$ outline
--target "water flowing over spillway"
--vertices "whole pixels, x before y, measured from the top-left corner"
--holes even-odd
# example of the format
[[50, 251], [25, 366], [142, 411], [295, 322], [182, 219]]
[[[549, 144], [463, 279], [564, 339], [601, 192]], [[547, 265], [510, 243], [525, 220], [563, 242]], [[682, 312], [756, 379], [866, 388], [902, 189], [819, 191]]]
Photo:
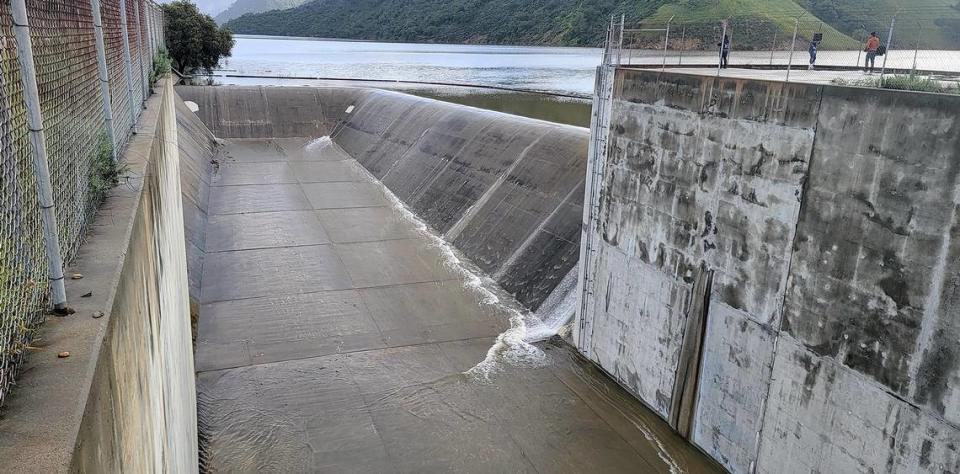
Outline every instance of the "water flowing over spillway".
[[[274, 124], [272, 133], [288, 128], [281, 137], [260, 136], [257, 123], [238, 120], [238, 115], [212, 125], [245, 131], [225, 137], [209, 199], [197, 354], [201, 463], [208, 472], [254, 471], [391, 472], [459, 471], [482, 472], [588, 471], [633, 472], [640, 466], [656, 471], [711, 465], [555, 335], [570, 323], [576, 308], [576, 264], [563, 255], [542, 252], [569, 248], [563, 243], [543, 245], [543, 236], [563, 235], [559, 215], [580, 216], [570, 197], [576, 195], [576, 180], [558, 194], [521, 235], [503, 226], [534, 211], [534, 200], [523, 209], [507, 207], [523, 182], [518, 180], [529, 166], [548, 166], [554, 155], [535, 155], [568, 132], [577, 137], [584, 132], [523, 119], [519, 125], [537, 129], [538, 140], [523, 140], [513, 131], [503, 136], [486, 136], [485, 154], [506, 152], [497, 171], [512, 170], [509, 178], [483, 177], [488, 184], [470, 192], [478, 202], [452, 242], [441, 237], [459, 219], [436, 220], [469, 191], [462, 180], [428, 211], [416, 196], [430, 196], [445, 170], [468, 173], [467, 141], [452, 139], [460, 154], [421, 169], [433, 177], [409, 177], [413, 151], [443, 144], [387, 152], [388, 143], [360, 145], [356, 138], [366, 127], [386, 135], [381, 125], [364, 124], [368, 112], [391, 104], [358, 101], [350, 121], [307, 119], [295, 127], [320, 130], [316, 136], [296, 137], [292, 125]], [[441, 106], [440, 115], [467, 114], [448, 123], [466, 131], [489, 133], [501, 117], [476, 110]], [[523, 281], [511, 267], [540, 272]], [[439, 104], [419, 99], [405, 104], [415, 109]], [[196, 96], [201, 118], [212, 103]], [[465, 244], [500, 237], [497, 246]], [[370, 165], [374, 153], [394, 164]], [[342, 100], [335, 107], [344, 111], [354, 101]], [[434, 140], [429, 132], [417, 132], [422, 140]], [[363, 151], [368, 165], [353, 157]]]

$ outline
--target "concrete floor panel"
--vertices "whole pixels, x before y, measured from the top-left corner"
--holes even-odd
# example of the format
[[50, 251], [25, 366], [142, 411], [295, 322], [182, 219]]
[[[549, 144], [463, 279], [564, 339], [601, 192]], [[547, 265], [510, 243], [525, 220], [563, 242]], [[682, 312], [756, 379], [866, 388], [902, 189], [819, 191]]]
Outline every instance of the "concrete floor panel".
[[353, 208], [320, 210], [316, 212], [327, 233], [333, 242], [339, 243], [362, 242], [414, 238], [418, 235], [413, 224], [397, 215], [395, 211], [388, 207], [368, 207], [364, 208]]
[[405, 239], [374, 242], [369, 242], [346, 244], [335, 244], [338, 252], [355, 285], [359, 288], [377, 286], [383, 286], [454, 279], [458, 278], [457, 273], [441, 264], [439, 249], [432, 248], [425, 242], [419, 239]]
[[332, 146], [328, 138], [282, 138], [275, 141], [283, 151], [286, 158], [289, 162], [311, 162], [354, 161], [349, 155], [344, 152], [338, 147]]
[[332, 246], [328, 245], [248, 250], [208, 254], [204, 264], [202, 302], [211, 302], [276, 295], [286, 295], [327, 290], [348, 289], [354, 286], [350, 276]]
[[207, 231], [206, 248], [208, 252], [213, 252], [275, 247], [313, 245], [329, 243], [330, 240], [314, 211], [282, 211], [245, 214], [216, 215], [209, 218]]
[[289, 165], [297, 179], [302, 183], [343, 182], [360, 182], [367, 181], [366, 174], [355, 161], [317, 161], [291, 162]]
[[267, 185], [223, 186], [211, 188], [210, 195], [209, 214], [213, 215], [222, 214], [232, 214], [260, 212], [302, 210], [311, 209], [310, 203], [300, 187], [295, 184], [277, 184], [275, 185]]
[[282, 161], [286, 160], [284, 151], [275, 140], [269, 139], [238, 139], [234, 138], [226, 141], [221, 153], [221, 157], [224, 162], [261, 162]]
[[366, 350], [385, 347], [384, 340], [376, 323], [367, 310], [359, 292], [355, 290], [328, 291], [217, 302], [204, 305], [201, 310], [202, 317], [199, 324], [200, 337], [197, 343], [197, 370], [207, 370], [278, 361], [299, 359], [359, 350]]
[[213, 186], [241, 185], [274, 184], [282, 184], [297, 183], [297, 177], [287, 164], [283, 162], [255, 163], [242, 162], [226, 162], [220, 164], [218, 173], [213, 176]]
[[368, 182], [337, 182], [333, 183], [306, 183], [301, 186], [314, 209], [333, 209], [363, 207], [384, 206], [389, 205], [379, 185]]
[[366, 306], [388, 345], [393, 346], [447, 341], [465, 338], [493, 337], [509, 328], [509, 315], [478, 304], [476, 297], [464, 288], [459, 280], [442, 281], [359, 290]]

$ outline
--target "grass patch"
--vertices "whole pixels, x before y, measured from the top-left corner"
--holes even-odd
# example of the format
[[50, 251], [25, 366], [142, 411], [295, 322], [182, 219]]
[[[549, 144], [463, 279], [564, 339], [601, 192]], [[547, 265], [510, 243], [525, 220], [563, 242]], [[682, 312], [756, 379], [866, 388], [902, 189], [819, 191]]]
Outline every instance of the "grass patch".
[[106, 135], [104, 132], [100, 136], [95, 154], [88, 172], [88, 177], [89, 195], [93, 201], [99, 203], [105, 198], [108, 191], [119, 184], [121, 177], [127, 173], [128, 169], [127, 165], [113, 160], [113, 147]]
[[951, 84], [930, 78], [913, 75], [894, 75], [883, 78], [869, 78], [853, 80], [835, 79], [831, 82], [837, 85], [888, 89], [947, 94], [960, 94], [960, 84]]
[[170, 71], [172, 61], [169, 54], [165, 48], [161, 48], [153, 59], [153, 66], [150, 72], [149, 79], [149, 83], [151, 84], [155, 83], [158, 78], [164, 74]]

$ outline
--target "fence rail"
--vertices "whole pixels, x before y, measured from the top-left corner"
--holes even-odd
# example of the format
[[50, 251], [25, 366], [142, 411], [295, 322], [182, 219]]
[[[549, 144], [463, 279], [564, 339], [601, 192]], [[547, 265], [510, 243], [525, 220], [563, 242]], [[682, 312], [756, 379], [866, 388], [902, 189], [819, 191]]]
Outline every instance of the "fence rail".
[[[50, 305], [50, 290], [58, 284], [49, 278], [58, 271], [51, 263], [51, 244], [66, 262], [76, 254], [88, 225], [107, 188], [102, 176], [127, 142], [149, 92], [148, 78], [155, 57], [163, 46], [163, 20], [161, 8], [150, 0], [16, 0], [0, 2], [0, 206], [3, 212], [0, 218], [0, 406], [3, 401]], [[40, 164], [49, 169], [50, 211], [38, 191], [46, 183]], [[18, 41], [17, 29], [27, 32], [25, 44]], [[33, 51], [28, 59], [20, 51]], [[29, 93], [35, 83], [36, 95]], [[17, 16], [25, 10], [25, 19]]]
[[[677, 18], [664, 22], [649, 21], [627, 24], [621, 19], [611, 21], [612, 41], [611, 64], [651, 68], [700, 69], [702, 73], [714, 73], [718, 75], [737, 75], [724, 69], [752, 69], [754, 76], [788, 81], [845, 82], [861, 85], [878, 85], [896, 75], [907, 76], [916, 81], [926, 81], [943, 86], [944, 91], [960, 93], [960, 50], [944, 49], [942, 35], [936, 34], [934, 22], [898, 21], [896, 17], [866, 19], [857, 22], [855, 31], [844, 33], [815, 18], [785, 16], [773, 18], [740, 17], [690, 21]], [[872, 33], [876, 33], [876, 43], [886, 50], [885, 54], [873, 54], [865, 50]]]

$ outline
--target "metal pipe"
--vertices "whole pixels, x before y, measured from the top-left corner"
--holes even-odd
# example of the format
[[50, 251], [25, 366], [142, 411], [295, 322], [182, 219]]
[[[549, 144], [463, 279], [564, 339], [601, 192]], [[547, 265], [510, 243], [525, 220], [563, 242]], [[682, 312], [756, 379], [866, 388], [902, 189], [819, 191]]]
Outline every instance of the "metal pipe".
[[137, 42], [141, 80], [142, 98], [141, 109], [149, 96], [149, 90], [148, 77], [145, 63], [147, 58], [147, 56], [143, 42], [143, 34], [140, 13], [140, 6], [141, 0], [134, 0], [134, 20], [136, 24]]
[[789, 79], [792, 66], [792, 62], [795, 46], [799, 25], [799, 17], [795, 21], [795, 25], [789, 58], [788, 62], [786, 75], [785, 82], [789, 82]]
[[131, 115], [131, 129], [136, 130], [137, 112], [133, 104], [134, 92], [132, 63], [129, 40], [128, 24], [128, 17], [126, 9], [126, 0], [119, 0], [120, 12], [121, 22], [120, 20], [123, 48], [123, 55], [125, 74], [127, 82], [129, 95], [128, 104], [129, 111]]
[[769, 65], [772, 66], [773, 64], [774, 56], [774, 52], [776, 48], [776, 45], [777, 29], [774, 29], [773, 41], [772, 42], [770, 54], [770, 58]]
[[109, 141], [111, 145], [111, 156], [115, 164], [118, 160], [117, 151], [118, 143], [115, 136], [113, 111], [111, 97], [108, 71], [106, 62], [104, 38], [102, 26], [102, 20], [100, 8], [100, 0], [90, 0], [93, 20], [98, 67], [98, 75], [100, 83], [103, 105], [104, 124]]
[[[860, 47], [858, 47], [858, 56], [856, 66], [859, 68], [862, 55], [862, 47], [865, 43], [865, 39], [862, 35], [861, 38]], [[865, 32], [866, 31], [865, 26], [866, 25], [861, 25], [861, 29]]]
[[681, 43], [679, 53], [678, 61], [678, 65], [682, 64], [682, 59], [685, 46], [685, 31], [686, 27], [685, 26], [682, 28]]
[[883, 84], [887, 60], [889, 56], [892, 44], [892, 40], [896, 17], [895, 15], [891, 21], [890, 29], [888, 35], [886, 46], [886, 50], [884, 56], [881, 72], [881, 79], [880, 83]]
[[922, 35], [922, 25], [918, 22], [918, 27], [917, 40], [916, 44], [915, 51], [911, 73], [911, 76], [915, 75], [917, 66], [918, 53]]
[[62, 258], [58, 232], [58, 228], [52, 191], [39, 93], [36, 78], [36, 72], [29, 25], [25, 0], [11, 0], [13, 26], [15, 33], [24, 100], [26, 106], [30, 140], [32, 147], [33, 164], [37, 182], [37, 191], [43, 225], [45, 248], [48, 261], [52, 303], [57, 312], [71, 312], [67, 307]]
[[622, 61], [622, 54], [624, 34], [625, 22], [625, 14], [621, 14], [620, 25], [620, 29], [618, 45], [617, 56], [617, 64], [620, 64]]
[[665, 69], [666, 59], [667, 50], [669, 45], [670, 31], [670, 26], [675, 16], [671, 16], [667, 23], [665, 38], [664, 46], [664, 50], [662, 62], [662, 66], [661, 70], [663, 71]]

